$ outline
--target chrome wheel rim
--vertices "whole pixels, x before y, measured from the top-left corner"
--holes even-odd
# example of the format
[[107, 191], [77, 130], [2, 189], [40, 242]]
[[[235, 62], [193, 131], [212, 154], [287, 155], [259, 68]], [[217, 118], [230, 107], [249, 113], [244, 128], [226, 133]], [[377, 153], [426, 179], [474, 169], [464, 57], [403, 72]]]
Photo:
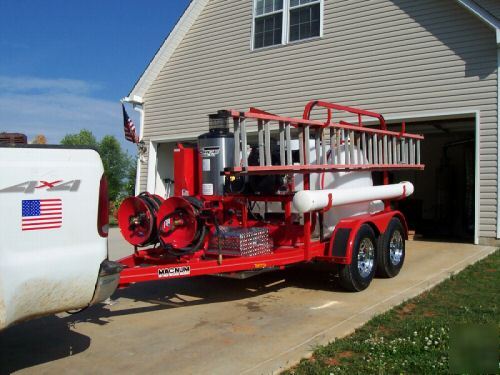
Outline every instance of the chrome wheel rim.
[[363, 238], [360, 244], [358, 254], [358, 269], [361, 277], [365, 278], [370, 275], [372, 271], [374, 266], [375, 256], [375, 248], [373, 242], [368, 238]]
[[394, 231], [391, 237], [389, 245], [389, 252], [391, 264], [395, 266], [399, 264], [400, 263], [403, 256], [404, 245], [403, 238], [399, 230], [395, 230], [397, 231]]

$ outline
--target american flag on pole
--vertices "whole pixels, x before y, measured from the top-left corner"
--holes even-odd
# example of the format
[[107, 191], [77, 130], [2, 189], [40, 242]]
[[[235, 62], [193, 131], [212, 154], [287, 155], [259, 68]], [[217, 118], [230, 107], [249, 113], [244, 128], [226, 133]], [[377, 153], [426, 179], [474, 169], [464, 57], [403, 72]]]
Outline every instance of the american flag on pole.
[[22, 231], [53, 229], [60, 228], [62, 225], [63, 214], [62, 213], [62, 199], [38, 199], [36, 200], [22, 200], [22, 221], [21, 225]]
[[123, 117], [124, 119], [124, 131], [126, 140], [130, 141], [131, 142], [136, 143], [138, 142], [138, 138], [136, 134], [135, 126], [133, 122], [129, 117], [127, 113], [123, 104], [122, 102]]

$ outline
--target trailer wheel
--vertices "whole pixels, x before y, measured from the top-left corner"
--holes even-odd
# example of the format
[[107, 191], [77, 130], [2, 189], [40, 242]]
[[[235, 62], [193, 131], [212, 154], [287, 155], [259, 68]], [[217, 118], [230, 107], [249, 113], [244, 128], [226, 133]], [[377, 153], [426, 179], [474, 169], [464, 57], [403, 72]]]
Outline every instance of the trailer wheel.
[[405, 239], [404, 235], [405, 231], [401, 221], [397, 218], [393, 218], [390, 222], [384, 234], [379, 237], [379, 251], [377, 255], [377, 276], [387, 278], [395, 277], [400, 271], [403, 265], [405, 257]]
[[375, 234], [372, 228], [368, 224], [363, 224], [358, 231], [355, 238], [350, 264], [340, 266], [339, 275], [341, 286], [346, 290], [355, 292], [364, 290], [369, 286], [375, 274], [377, 254], [377, 243]]

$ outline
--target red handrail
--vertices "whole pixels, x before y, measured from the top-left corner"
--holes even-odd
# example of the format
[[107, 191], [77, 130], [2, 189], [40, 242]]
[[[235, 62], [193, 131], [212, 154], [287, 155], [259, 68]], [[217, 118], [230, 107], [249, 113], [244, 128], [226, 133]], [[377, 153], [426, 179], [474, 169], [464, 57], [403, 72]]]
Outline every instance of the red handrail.
[[362, 127], [362, 116], [366, 116], [374, 118], [379, 120], [381, 130], [386, 130], [387, 126], [384, 118], [381, 114], [356, 108], [328, 102], [317, 100], [312, 100], [307, 103], [304, 109], [303, 118], [310, 121], [310, 116], [312, 111], [314, 107], [322, 107], [328, 110], [327, 120], [324, 125], [329, 125], [331, 121], [332, 117], [332, 109], [346, 112], [358, 115], [358, 125]]

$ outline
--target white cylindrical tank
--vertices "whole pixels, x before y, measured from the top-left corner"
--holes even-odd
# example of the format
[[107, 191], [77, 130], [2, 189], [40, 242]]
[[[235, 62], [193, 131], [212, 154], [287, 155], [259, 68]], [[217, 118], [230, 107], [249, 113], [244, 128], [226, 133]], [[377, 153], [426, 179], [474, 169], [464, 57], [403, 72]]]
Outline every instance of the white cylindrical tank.
[[[355, 172], [329, 172], [318, 174], [316, 179], [311, 178], [311, 189], [318, 190], [332, 189], [349, 191], [354, 189], [373, 186], [372, 173], [369, 171], [357, 171]], [[366, 201], [342, 206], [334, 207], [324, 214], [323, 228], [325, 235], [331, 234], [339, 221], [344, 218], [368, 213], [370, 210], [370, 202]], [[345, 164], [346, 154], [349, 150], [345, 145], [340, 145], [340, 161], [333, 159], [339, 164]], [[357, 146], [355, 147], [354, 159], [350, 164], [360, 164], [365, 162], [362, 155], [360, 160]], [[332, 163], [332, 155], [328, 154], [328, 163]], [[337, 147], [332, 151], [337, 154]]]
[[402, 182], [397, 184], [393, 184], [345, 189], [309, 190], [304, 190], [296, 193], [293, 200], [294, 208], [300, 213], [315, 211], [325, 208], [329, 205], [331, 195], [331, 202], [333, 207], [337, 207], [365, 202], [369, 203], [376, 200], [384, 200], [389, 199], [404, 198], [412, 194], [414, 190], [413, 184], [409, 182]]
[[[383, 210], [383, 204], [382, 199], [392, 199], [403, 195], [403, 188], [407, 196], [413, 192], [413, 185], [410, 183], [396, 184], [389, 188], [385, 186], [373, 186], [372, 171], [352, 171], [350, 172], [336, 172], [314, 173], [310, 174], [310, 190], [303, 191], [303, 175], [299, 174], [294, 175], [295, 194], [292, 212], [301, 213], [323, 208], [328, 205], [328, 194], [333, 192], [333, 207], [324, 214], [323, 228], [325, 235], [331, 234], [339, 221], [344, 218], [370, 213], [374, 213]], [[349, 152], [349, 145], [340, 145], [340, 160], [337, 160], [338, 148], [333, 148], [334, 159], [337, 164], [345, 164], [346, 158], [346, 152]], [[366, 163], [363, 156], [358, 152], [358, 148], [354, 146], [354, 160], [350, 160], [350, 164], [361, 164]], [[310, 164], [316, 164], [315, 141], [309, 140]], [[332, 154], [328, 146], [328, 163], [332, 164]], [[298, 141], [292, 145], [292, 149], [298, 149]]]

